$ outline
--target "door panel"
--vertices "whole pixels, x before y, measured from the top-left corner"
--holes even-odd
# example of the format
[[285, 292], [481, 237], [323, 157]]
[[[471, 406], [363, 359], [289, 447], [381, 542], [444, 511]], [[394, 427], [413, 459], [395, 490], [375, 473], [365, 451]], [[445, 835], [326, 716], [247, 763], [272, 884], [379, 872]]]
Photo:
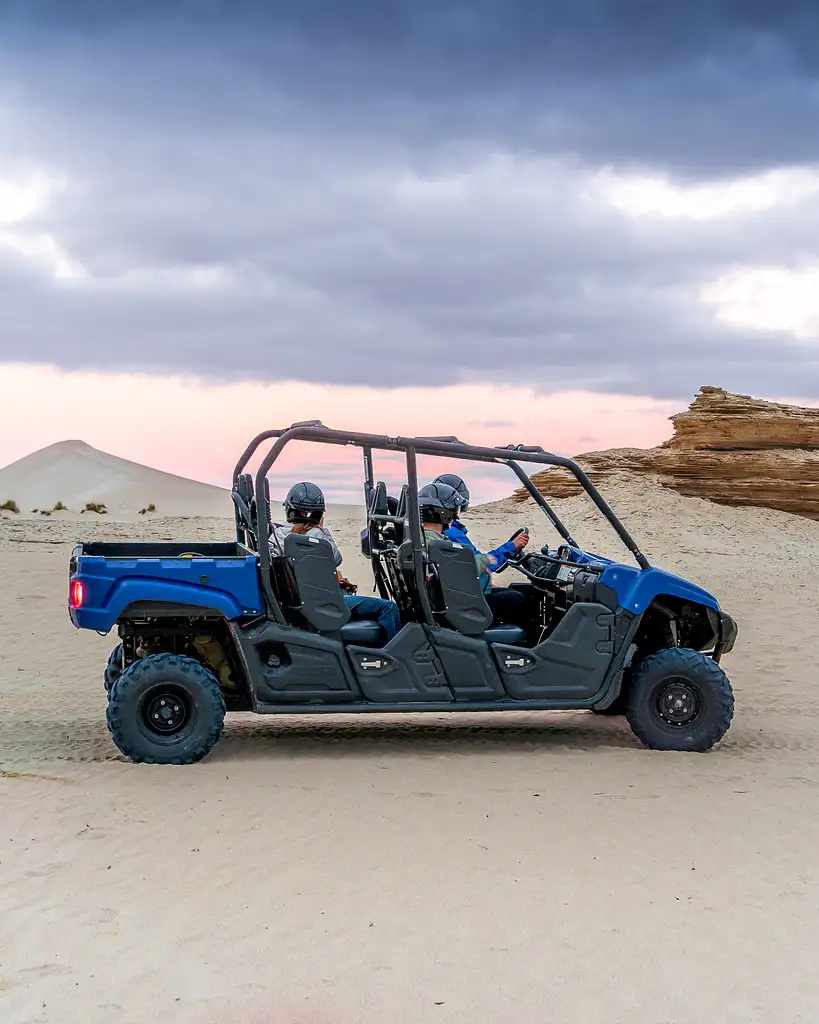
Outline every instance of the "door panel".
[[362, 692], [368, 700], [380, 703], [428, 702], [432, 701], [449, 702], [453, 700], [441, 663], [437, 658], [423, 627], [416, 622], [405, 626], [384, 648], [374, 649], [348, 645], [347, 653]]
[[511, 697], [522, 700], [529, 699], [583, 700], [595, 695], [599, 691], [612, 657], [612, 630], [615, 615], [603, 605], [595, 603], [579, 603], [572, 606], [547, 640], [530, 649], [499, 644], [492, 645], [492, 650], [506, 690]]

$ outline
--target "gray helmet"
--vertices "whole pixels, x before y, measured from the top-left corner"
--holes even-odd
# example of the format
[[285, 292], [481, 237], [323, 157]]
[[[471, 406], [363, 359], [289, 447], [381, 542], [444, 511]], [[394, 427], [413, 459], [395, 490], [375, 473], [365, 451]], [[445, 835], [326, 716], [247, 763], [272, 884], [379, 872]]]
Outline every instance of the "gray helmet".
[[299, 482], [291, 487], [283, 503], [288, 522], [318, 522], [324, 514], [326, 507], [325, 498], [320, 488], [312, 482]]
[[458, 506], [461, 511], [465, 511], [469, 508], [470, 494], [468, 486], [462, 478], [456, 474], [450, 473], [445, 473], [436, 477], [433, 483], [438, 484], [445, 484], [455, 489], [459, 496]]
[[459, 506], [460, 494], [451, 486], [445, 483], [433, 482], [420, 488], [418, 492], [418, 500], [422, 522], [446, 524], [452, 521]]

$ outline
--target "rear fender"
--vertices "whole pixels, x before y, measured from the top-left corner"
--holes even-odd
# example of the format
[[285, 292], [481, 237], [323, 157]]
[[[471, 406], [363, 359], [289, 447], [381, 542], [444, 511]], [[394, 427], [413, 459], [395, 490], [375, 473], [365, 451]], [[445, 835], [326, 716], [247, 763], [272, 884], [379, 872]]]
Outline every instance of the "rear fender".
[[189, 615], [194, 608], [203, 615], [218, 614], [229, 620], [238, 619], [245, 612], [232, 595], [206, 586], [153, 579], [149, 580], [133, 577], [116, 581], [106, 595], [104, 601], [95, 607], [90, 605], [70, 610], [75, 626], [107, 633], [131, 606], [140, 604], [174, 606], [185, 606], [184, 614]]

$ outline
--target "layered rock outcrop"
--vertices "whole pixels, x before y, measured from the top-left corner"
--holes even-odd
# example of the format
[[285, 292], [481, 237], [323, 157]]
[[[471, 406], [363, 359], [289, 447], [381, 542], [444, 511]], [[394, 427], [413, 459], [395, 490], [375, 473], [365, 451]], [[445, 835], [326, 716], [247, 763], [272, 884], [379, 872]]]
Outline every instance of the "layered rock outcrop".
[[[721, 504], [773, 508], [819, 520], [819, 410], [764, 401], [703, 386], [688, 410], [670, 418], [675, 428], [673, 438], [654, 449], [618, 449], [581, 455], [576, 459], [595, 483], [605, 485], [607, 478], [629, 474], [652, 475], [663, 485], [684, 495], [704, 498]], [[536, 473], [532, 479], [546, 497], [564, 497], [579, 493], [581, 489], [574, 476], [558, 468]], [[521, 488], [513, 496], [518, 500], [527, 500], [527, 492]]]

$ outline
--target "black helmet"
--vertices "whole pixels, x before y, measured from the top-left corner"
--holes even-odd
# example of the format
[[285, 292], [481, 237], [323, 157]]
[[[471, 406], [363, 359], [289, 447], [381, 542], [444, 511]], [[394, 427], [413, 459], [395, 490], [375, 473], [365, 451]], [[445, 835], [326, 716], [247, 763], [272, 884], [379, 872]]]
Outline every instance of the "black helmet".
[[422, 522], [437, 523], [445, 525], [451, 522], [459, 506], [460, 494], [451, 486], [445, 483], [433, 482], [420, 488], [418, 492], [418, 500]]
[[318, 486], [310, 482], [299, 482], [291, 487], [283, 503], [288, 522], [319, 522], [325, 511], [326, 507], [324, 495]]
[[459, 500], [458, 505], [461, 511], [465, 511], [469, 508], [470, 495], [469, 488], [463, 479], [456, 474], [450, 473], [445, 473], [436, 477], [433, 483], [438, 484], [445, 484], [455, 489], [459, 496]]

